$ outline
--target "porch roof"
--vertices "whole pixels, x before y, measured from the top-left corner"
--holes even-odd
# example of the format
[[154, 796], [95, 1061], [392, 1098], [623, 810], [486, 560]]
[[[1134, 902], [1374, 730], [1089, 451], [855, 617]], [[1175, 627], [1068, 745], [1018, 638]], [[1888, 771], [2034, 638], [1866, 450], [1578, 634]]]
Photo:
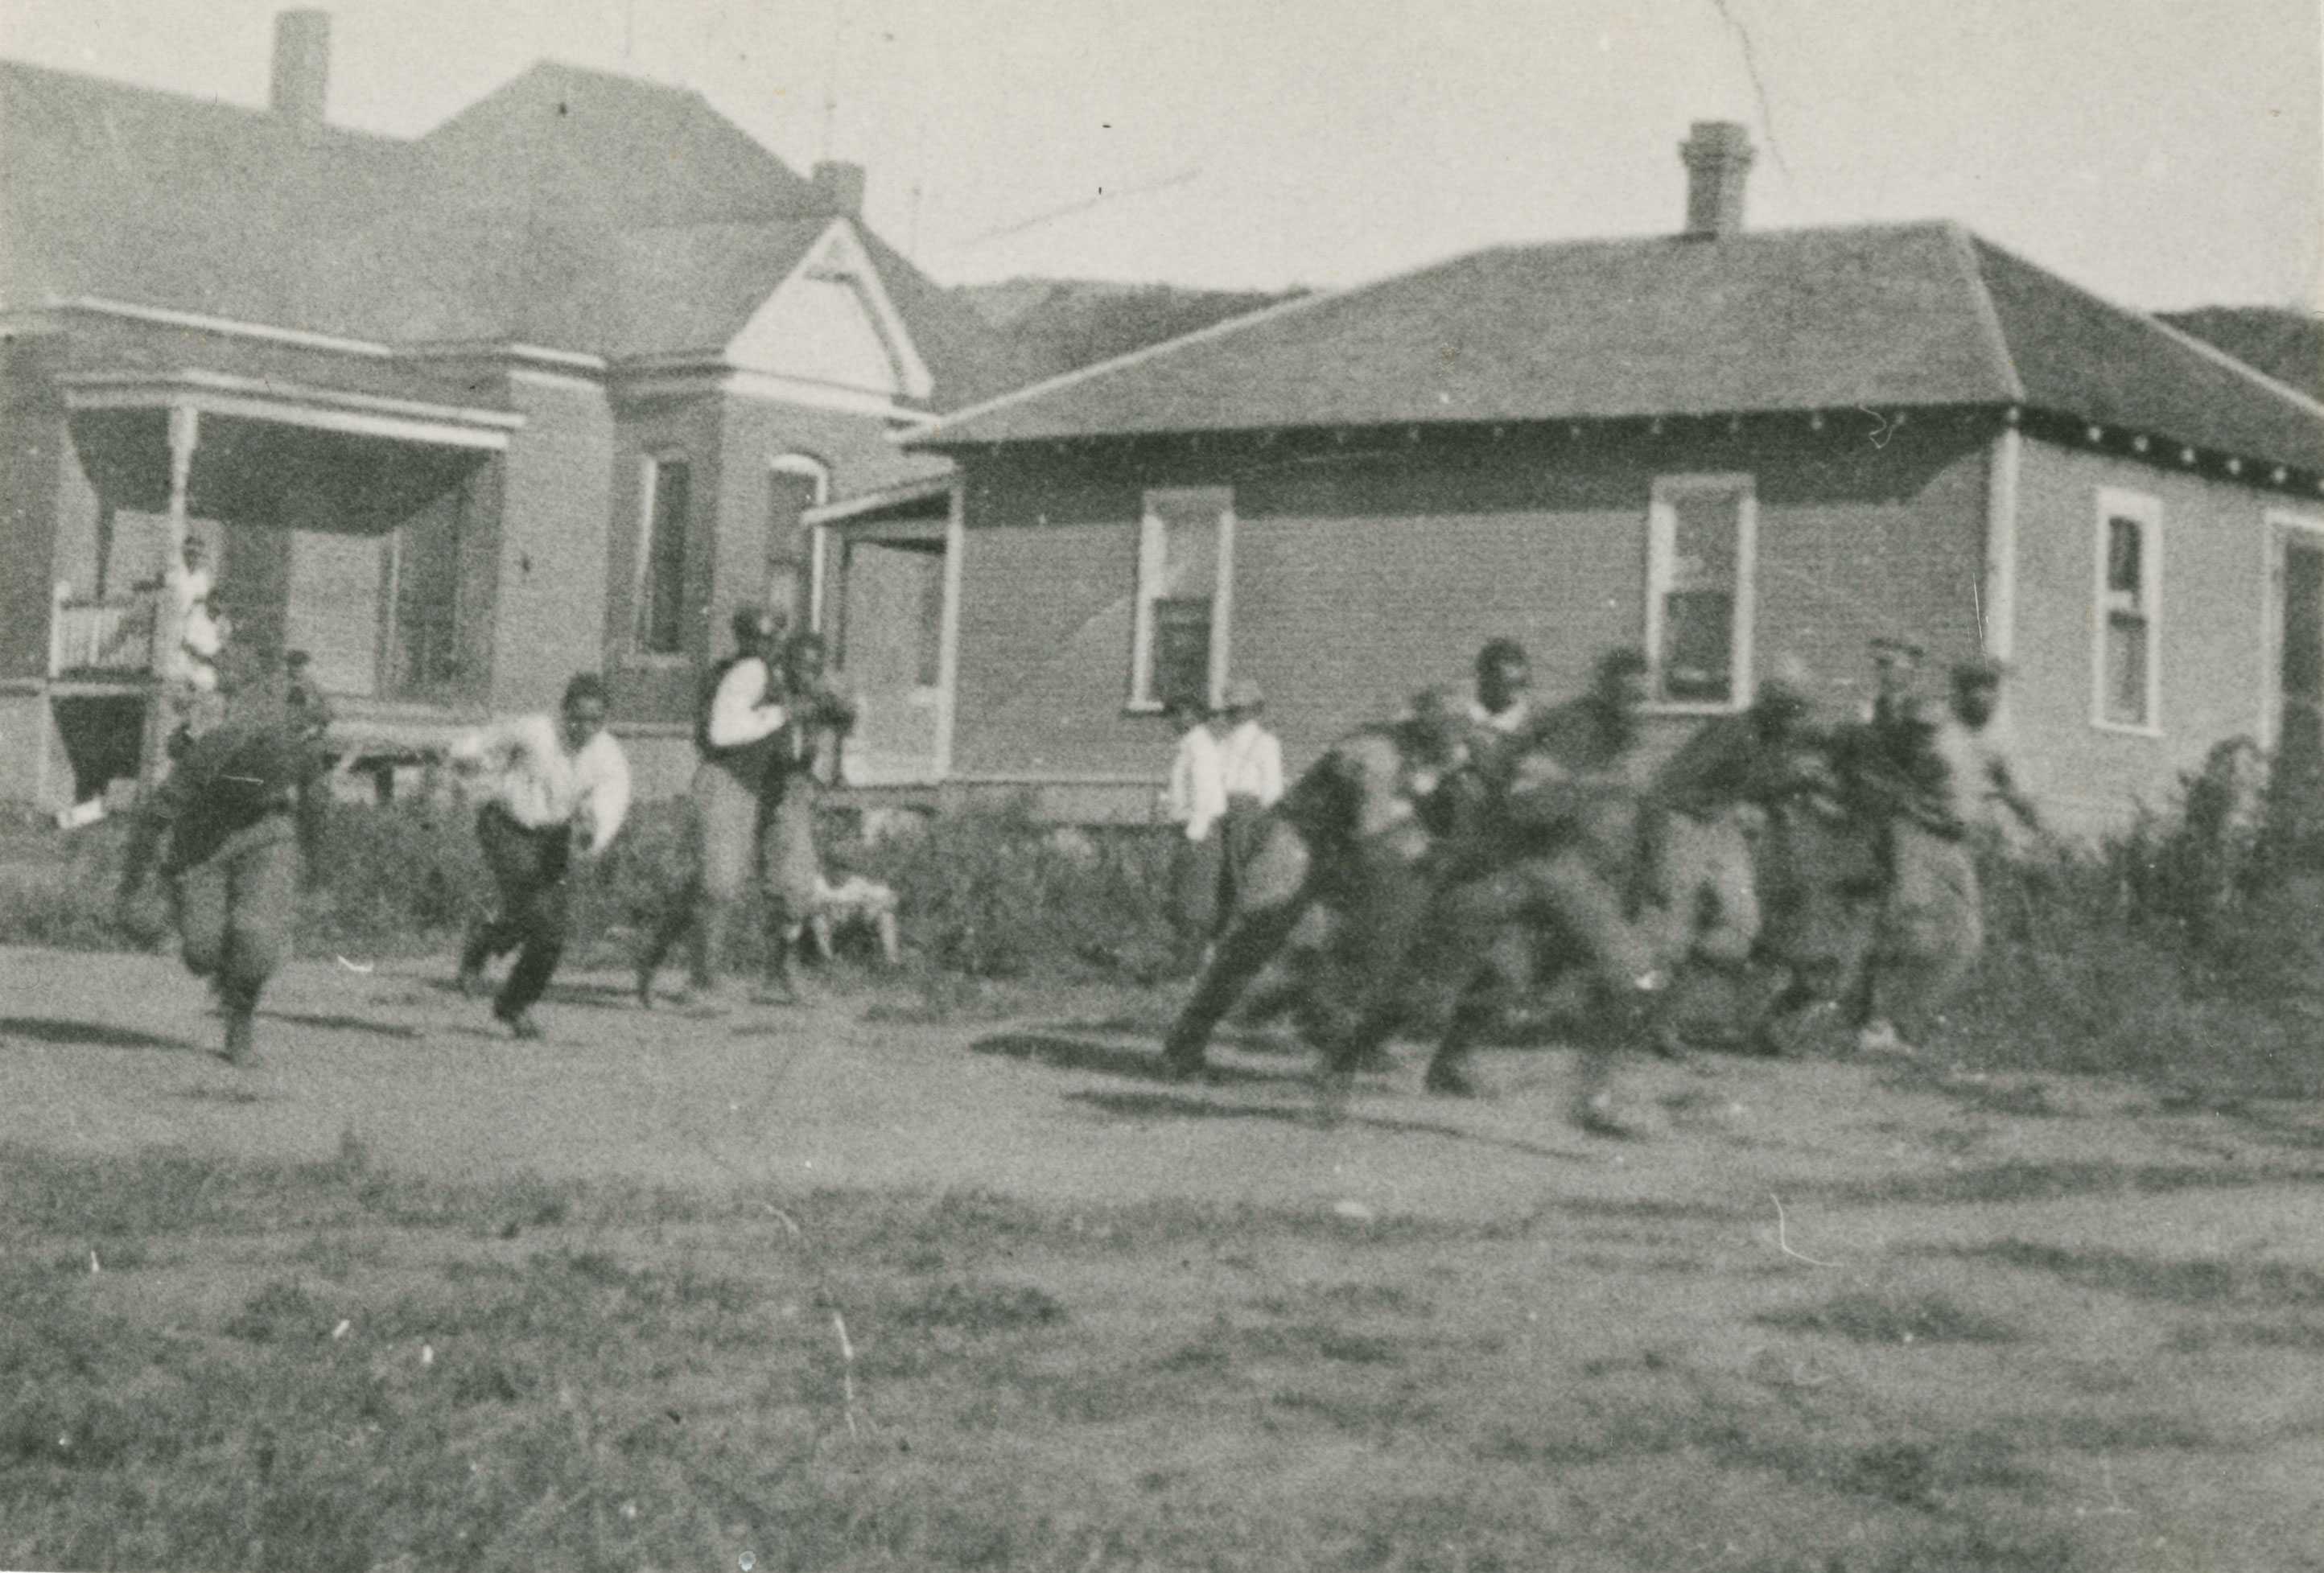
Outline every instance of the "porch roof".
[[76, 411], [189, 408], [204, 413], [402, 442], [473, 449], [506, 449], [512, 433], [524, 423], [523, 416], [509, 409], [470, 404], [458, 405], [191, 368], [161, 371], [133, 369], [69, 373], [59, 379], [68, 409]]

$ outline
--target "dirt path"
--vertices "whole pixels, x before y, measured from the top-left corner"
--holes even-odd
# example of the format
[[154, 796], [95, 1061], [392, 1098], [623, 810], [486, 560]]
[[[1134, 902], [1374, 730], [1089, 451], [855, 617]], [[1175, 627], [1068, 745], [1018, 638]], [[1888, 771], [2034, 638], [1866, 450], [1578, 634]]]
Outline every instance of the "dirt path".
[[351, 1131], [383, 1163], [448, 1175], [534, 1172], [693, 1185], [746, 1182], [984, 1189], [1038, 1199], [1193, 1198], [1275, 1206], [1358, 1202], [1377, 1211], [1473, 1218], [1530, 1212], [1555, 1199], [1755, 1202], [1772, 1238], [1782, 1198], [1787, 1245], [1817, 1239], [1819, 1199], [1849, 1200], [1850, 1229], [1939, 1228], [1961, 1200], [2037, 1210], [2089, 1244], [2123, 1233], [2154, 1246], [2158, 1231], [2227, 1246], [2265, 1237], [2324, 1256], [2305, 1206], [2272, 1219], [2265, 1202], [2324, 1162], [2324, 1120], [2310, 1108], [2175, 1109], [2144, 1089], [2098, 1081], [1966, 1081], [1925, 1068], [1709, 1058], [1697, 1068], [1635, 1064], [1625, 1086], [1664, 1126], [1654, 1140], [1616, 1144], [1578, 1134], [1560, 1117], [1572, 1066], [1563, 1053], [1508, 1053], [1488, 1059], [1498, 1098], [1471, 1105], [1418, 1097], [1416, 1066], [1360, 1092], [1339, 1127], [1323, 1128], [1296, 1060], [1232, 1053], [1227, 1085], [1191, 1090], [1155, 1081], [1153, 1035], [1110, 1025], [918, 1026], [864, 1019], [864, 999], [709, 1019], [636, 1008], [610, 974], [566, 980], [541, 1011], [552, 1041], [517, 1044], [492, 1029], [485, 1010], [443, 989], [441, 967], [300, 963], [269, 995], [258, 1068], [234, 1070], [206, 1052], [217, 1028], [197, 986], [166, 960], [0, 949], [0, 1139], [88, 1154], [171, 1144], [247, 1156], [329, 1157]]
[[[1966, 1078], [1932, 1066], [1732, 1060], [1629, 1066], [1624, 1090], [1663, 1127], [1649, 1141], [1615, 1143], [1580, 1135], [1561, 1118], [1574, 1067], [1565, 1053], [1491, 1055], [1492, 1100], [1462, 1105], [1419, 1097], [1416, 1055], [1323, 1127], [1295, 1060], [1238, 1050], [1224, 1084], [1191, 1090], [1157, 1081], [1154, 1026], [1167, 1000], [1065, 1000], [1044, 1021], [932, 1026], [875, 1020], [868, 998], [713, 1020], [637, 1010], [612, 975], [569, 979], [541, 1012], [552, 1042], [512, 1044], [427, 966], [296, 966], [269, 998], [260, 1067], [237, 1071], [213, 1058], [202, 991], [167, 960], [0, 950], [0, 1147], [115, 1154], [167, 1145], [244, 1158], [327, 1159], [351, 1136], [377, 1165], [445, 1177], [609, 1177], [693, 1188], [740, 1184], [981, 1191], [1074, 1206], [1176, 1198], [1341, 1218], [1524, 1221], [1481, 1235], [1354, 1259], [1324, 1238], [1268, 1260], [1217, 1255], [1252, 1230], [1222, 1223], [1208, 1265], [1138, 1256], [1046, 1284], [1089, 1328], [1126, 1327], [1124, 1348], [1217, 1334], [1362, 1271], [1384, 1304], [1441, 1305], [1409, 1329], [1416, 1362], [1452, 1328], [1490, 1330], [1505, 1365], [1470, 1396], [1486, 1419], [1393, 1430], [1438, 1469], [1479, 1426], [1533, 1437], [1583, 1507], [1655, 1501], [1705, 1524], [1739, 1526], [1720, 1566], [1783, 1567], [1846, 1534], [1948, 1535], [1967, 1563], [1906, 1557], [1862, 1566], [2068, 1565], [1976, 1550], [1985, 1503], [2099, 1567], [2266, 1570], [2315, 1566], [2315, 1480], [2324, 1476], [2324, 1114], [2307, 1105], [2227, 1102], [2091, 1078]], [[1410, 1486], [1407, 1458], [1345, 1445], [1299, 1456], [1358, 1503]], [[1506, 1447], [1489, 1462], [1526, 1502], [1539, 1488]], [[1444, 1502], [1472, 1501], [1474, 1458], [1442, 1485]], [[1933, 1518], [1917, 1470], [1931, 1471], [1954, 1517]], [[1370, 1366], [1333, 1378], [1378, 1400]], [[1286, 1444], [1274, 1430], [1248, 1440], [1271, 1461]], [[1205, 1352], [1230, 1388], [1240, 1357]], [[1804, 1465], [1840, 1448], [1841, 1476]], [[1332, 1302], [1326, 1331], [1362, 1318]], [[1250, 1489], [1292, 1488], [1255, 1466]]]

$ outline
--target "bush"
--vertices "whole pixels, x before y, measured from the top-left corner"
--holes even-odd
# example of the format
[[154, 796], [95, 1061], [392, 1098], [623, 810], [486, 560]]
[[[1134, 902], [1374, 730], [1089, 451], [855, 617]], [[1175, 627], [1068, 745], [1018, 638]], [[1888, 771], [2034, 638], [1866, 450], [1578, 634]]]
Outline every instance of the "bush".
[[918, 834], [857, 849], [851, 861], [898, 890], [901, 924], [914, 947], [937, 967], [979, 978], [1019, 977], [1040, 971], [1149, 979], [1167, 966], [1173, 942], [1167, 914], [1170, 847], [1167, 836], [1147, 830], [1068, 835], [1040, 821], [1026, 801], [994, 806], [975, 806], [939, 815]]
[[[827, 866], [881, 878], [896, 888], [906, 943], [936, 968], [982, 979], [1044, 976], [1148, 978], [1166, 966], [1172, 948], [1166, 908], [1169, 843], [1150, 830], [1072, 836], [1039, 821], [1026, 804], [941, 814], [918, 832], [871, 843], [855, 837], [837, 813], [823, 827]], [[493, 897], [468, 806], [440, 799], [331, 806], [304, 895], [296, 940], [303, 954], [419, 953], [447, 947]], [[125, 930], [111, 911], [127, 828], [115, 821], [68, 834], [51, 831], [11, 842], [12, 860], [0, 867], [0, 942], [83, 949], [153, 949], [167, 934], [158, 906]], [[576, 882], [571, 959], [576, 966], [625, 964], [688, 876], [692, 857], [682, 800], [641, 804], [592, 878]], [[761, 900], [755, 894], [730, 935], [732, 966], [754, 965], [766, 944]]]

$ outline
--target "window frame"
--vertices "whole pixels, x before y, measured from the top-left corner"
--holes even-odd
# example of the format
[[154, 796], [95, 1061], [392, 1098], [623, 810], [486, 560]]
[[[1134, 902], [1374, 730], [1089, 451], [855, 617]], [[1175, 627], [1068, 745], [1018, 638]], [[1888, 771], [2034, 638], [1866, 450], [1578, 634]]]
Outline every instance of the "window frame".
[[2309, 514], [2293, 508], [2269, 508], [2264, 512], [2265, 535], [2262, 575], [2264, 603], [2259, 675], [2260, 713], [2254, 732], [2264, 750], [2273, 753], [2281, 744], [2283, 696], [2281, 677], [2281, 663], [2285, 638], [2283, 593], [2289, 551], [2295, 540], [2312, 549], [2324, 550], [2324, 514]]
[[[2162, 704], [2164, 511], [2159, 496], [2116, 487], [2098, 488], [2092, 528], [2093, 560], [2089, 619], [2090, 653], [2090, 722], [2096, 730], [2130, 736], [2157, 739], [2164, 735]], [[2139, 529], [2140, 576], [2135, 609], [2145, 626], [2144, 718], [2137, 722], [2116, 720], [2107, 714], [2107, 644], [2111, 618], [2122, 606], [2124, 593], [2113, 591], [2109, 584], [2111, 525], [2117, 520], [2130, 521]]]
[[678, 521], [683, 533], [690, 537], [694, 502], [691, 455], [680, 447], [652, 449], [640, 455], [639, 525], [633, 575], [628, 646], [631, 659], [640, 665], [681, 665], [692, 658], [686, 648], [685, 582], [690, 570], [690, 551], [682, 553], [679, 559], [679, 613], [676, 649], [658, 650], [648, 648], [646, 622], [650, 611], [650, 583], [655, 541], [656, 516], [661, 501], [663, 468], [673, 464], [686, 466], [687, 476], [687, 514]]
[[[809, 524], [807, 530], [806, 556], [795, 565], [807, 584], [806, 627], [819, 633], [824, 630], [824, 588], [822, 580], [827, 549], [825, 526]], [[830, 496], [831, 473], [829, 466], [811, 455], [793, 450], [770, 456], [766, 467], [768, 480], [778, 474], [803, 476], [814, 481], [814, 492], [806, 512], [826, 505]], [[768, 511], [771, 515], [771, 484], [767, 493]], [[784, 608], [786, 617], [791, 609]]]
[[1238, 523], [1231, 485], [1150, 488], [1142, 494], [1135, 569], [1130, 685], [1124, 710], [1139, 714], [1159, 713], [1165, 705], [1154, 688], [1157, 649], [1157, 604], [1165, 599], [1159, 584], [1167, 569], [1167, 529], [1160, 506], [1174, 500], [1216, 506], [1215, 571], [1212, 588], [1206, 700], [1214, 708], [1222, 702], [1230, 659], [1234, 539]]
[[[1651, 693], [1645, 709], [1659, 715], [1711, 715], [1733, 713], [1748, 708], [1752, 700], [1757, 523], [1756, 476], [1748, 472], [1678, 473], [1655, 476], [1650, 483], [1646, 538], [1645, 649]], [[1703, 495], [1733, 496], [1737, 501], [1736, 578], [1729, 651], [1731, 692], [1724, 701], [1664, 698], [1663, 643], [1666, 620], [1665, 603], [1674, 568], [1678, 501], [1685, 497]]]

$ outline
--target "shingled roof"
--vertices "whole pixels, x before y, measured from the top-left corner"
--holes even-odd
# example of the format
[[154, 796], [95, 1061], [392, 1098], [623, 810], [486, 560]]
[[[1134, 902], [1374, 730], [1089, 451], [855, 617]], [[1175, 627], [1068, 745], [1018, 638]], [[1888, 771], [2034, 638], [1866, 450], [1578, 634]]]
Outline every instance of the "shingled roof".
[[[0, 61], [0, 306], [89, 297], [393, 345], [450, 341], [515, 342], [621, 358], [719, 349], [838, 216], [817, 190], [689, 90], [553, 63], [540, 63], [414, 143], [355, 133], [260, 111], [26, 65]], [[873, 265], [934, 378], [930, 406], [954, 409], [1023, 381], [1007, 342], [876, 236], [862, 232]]]
[[908, 439], [931, 450], [1098, 436], [1753, 413], [1859, 407], [2024, 406], [2155, 433], [2232, 454], [2324, 472], [2324, 409], [2150, 318], [2107, 303], [1950, 224], [1931, 223], [1548, 244], [1494, 249], [1332, 295], [1304, 298], [958, 412]]

